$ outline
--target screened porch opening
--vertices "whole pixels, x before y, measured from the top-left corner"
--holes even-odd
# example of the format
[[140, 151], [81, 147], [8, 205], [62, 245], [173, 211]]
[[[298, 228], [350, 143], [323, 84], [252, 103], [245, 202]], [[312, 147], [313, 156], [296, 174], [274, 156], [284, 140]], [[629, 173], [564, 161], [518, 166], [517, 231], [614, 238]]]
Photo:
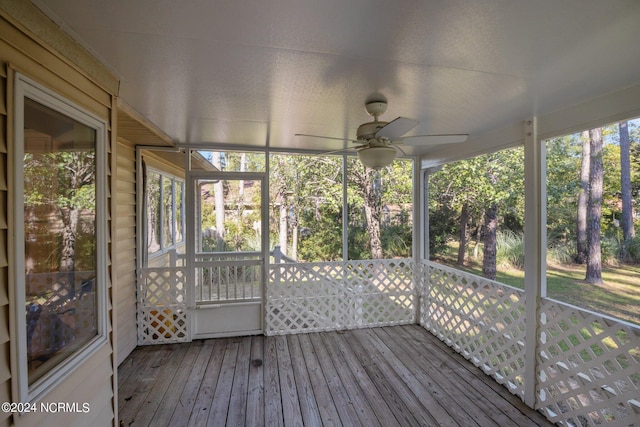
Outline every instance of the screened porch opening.
[[[398, 357], [395, 334], [417, 342], [429, 333], [469, 362], [465, 369], [477, 369], [529, 407], [541, 412], [549, 421], [569, 425], [611, 425], [637, 419], [640, 413], [640, 330], [635, 324], [545, 297], [526, 288], [510, 285], [428, 259], [437, 235], [427, 228], [438, 219], [425, 211], [433, 199], [426, 187], [436, 170], [418, 171], [416, 161], [402, 160], [379, 172], [362, 168], [355, 159], [344, 156], [312, 156], [271, 153], [215, 152], [188, 148], [169, 155], [141, 152], [138, 158], [156, 166], [163, 177], [173, 171], [172, 209], [158, 205], [159, 224], [169, 224], [161, 212], [171, 212], [173, 223], [167, 230], [184, 230], [184, 240], [152, 253], [145, 249], [138, 275], [138, 345], [169, 344], [164, 350], [139, 348], [129, 359], [147, 353], [177, 366], [183, 363], [169, 355], [175, 351], [186, 360], [197, 360], [197, 353], [207, 350], [215, 375], [197, 386], [183, 381], [194, 373], [187, 368], [178, 369], [175, 380], [154, 378], [157, 387], [177, 387], [193, 408], [195, 398], [210, 417], [251, 416], [236, 407], [250, 408], [249, 395], [234, 401], [236, 387], [247, 387], [243, 379], [252, 372], [266, 382], [258, 386], [266, 400], [267, 374], [283, 388], [280, 393], [298, 393], [300, 408], [277, 408], [280, 420], [284, 411], [305, 411], [304, 387], [330, 388], [330, 384], [305, 384], [312, 374], [299, 371], [323, 346], [347, 336], [360, 346], [382, 344], [381, 349], [342, 349], [346, 366], [331, 368], [353, 370], [346, 378], [363, 374], [360, 392]], [[156, 396], [150, 413], [136, 403], [148, 392], [122, 381], [125, 412], [132, 419], [174, 415], [187, 410], [174, 404], [179, 395], [168, 396], [168, 407]], [[399, 393], [416, 380], [397, 372], [376, 385], [379, 394], [391, 387]], [[529, 138], [514, 164], [527, 164], [530, 156], [541, 156], [540, 145]], [[509, 195], [525, 205], [528, 187], [526, 167], [512, 183], [520, 193]], [[274, 350], [273, 361], [293, 365], [292, 372], [267, 373], [266, 353]], [[426, 393], [407, 397], [400, 405], [414, 405], [427, 397]], [[427, 419], [435, 415], [417, 407], [409, 414]], [[251, 363], [228, 373], [232, 359]], [[359, 411], [376, 406], [373, 399], [351, 409]], [[175, 197], [176, 182], [184, 182], [184, 197]], [[348, 351], [360, 352], [367, 359], [354, 362]], [[132, 360], [122, 364], [123, 377], [136, 376], [128, 371]], [[322, 406], [323, 392], [318, 391], [313, 404]], [[140, 220], [149, 225], [148, 209]], [[427, 384], [445, 387], [441, 379]], [[266, 357], [253, 356], [254, 346]], [[264, 407], [251, 410], [270, 411], [265, 399]], [[158, 158], [173, 158], [172, 162], [158, 162]], [[503, 158], [502, 167], [513, 171]], [[311, 353], [304, 356], [304, 342]], [[185, 420], [200, 418], [190, 413]], [[294, 389], [285, 389], [293, 381]]]

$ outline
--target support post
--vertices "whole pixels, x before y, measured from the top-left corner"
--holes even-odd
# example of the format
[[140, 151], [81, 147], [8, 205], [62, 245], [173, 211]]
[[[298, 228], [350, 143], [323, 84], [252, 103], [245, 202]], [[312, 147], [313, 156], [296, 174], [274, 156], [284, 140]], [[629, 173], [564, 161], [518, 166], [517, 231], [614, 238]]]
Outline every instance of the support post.
[[536, 398], [537, 374], [537, 361], [539, 316], [538, 311], [540, 299], [546, 296], [546, 148], [544, 142], [538, 141], [536, 116], [525, 121], [524, 167], [525, 179], [525, 212], [524, 231], [525, 253], [525, 307], [526, 331], [525, 346], [524, 403], [535, 409]]

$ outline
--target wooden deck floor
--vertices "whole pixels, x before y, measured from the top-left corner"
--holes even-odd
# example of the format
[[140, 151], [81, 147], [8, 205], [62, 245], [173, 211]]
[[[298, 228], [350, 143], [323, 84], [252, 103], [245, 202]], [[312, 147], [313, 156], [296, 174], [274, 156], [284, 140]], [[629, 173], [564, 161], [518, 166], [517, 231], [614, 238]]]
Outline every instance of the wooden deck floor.
[[123, 426], [298, 426], [406, 426], [421, 425], [472, 426], [525, 426], [550, 425], [542, 415], [529, 409], [522, 402], [418, 325], [270, 337], [262, 336], [195, 341], [191, 343], [143, 347], [136, 349], [119, 367], [119, 417]]

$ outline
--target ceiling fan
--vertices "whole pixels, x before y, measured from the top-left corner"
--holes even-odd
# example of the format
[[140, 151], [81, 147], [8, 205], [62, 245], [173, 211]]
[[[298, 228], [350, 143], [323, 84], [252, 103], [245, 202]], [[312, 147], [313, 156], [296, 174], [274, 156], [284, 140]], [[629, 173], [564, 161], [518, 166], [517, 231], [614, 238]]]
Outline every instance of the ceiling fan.
[[390, 122], [380, 121], [378, 117], [386, 111], [388, 104], [384, 101], [373, 101], [366, 104], [365, 109], [368, 114], [372, 116], [375, 120], [361, 124], [358, 128], [355, 140], [351, 139], [305, 134], [295, 134], [295, 136], [303, 136], [346, 141], [361, 144], [350, 148], [328, 152], [323, 154], [331, 154], [355, 149], [361, 162], [366, 166], [375, 169], [380, 169], [390, 164], [395, 158], [398, 150], [406, 155], [399, 145], [422, 146], [465, 142], [469, 134], [452, 134], [422, 135], [402, 137], [417, 125], [418, 121], [409, 118], [399, 117]]

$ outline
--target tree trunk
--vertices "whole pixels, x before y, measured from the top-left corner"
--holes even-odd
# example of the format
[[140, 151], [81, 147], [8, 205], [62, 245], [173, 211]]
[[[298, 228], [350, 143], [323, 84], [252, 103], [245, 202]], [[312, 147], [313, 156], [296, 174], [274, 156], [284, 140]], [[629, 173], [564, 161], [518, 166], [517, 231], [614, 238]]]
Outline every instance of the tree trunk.
[[378, 171], [365, 167], [363, 185], [363, 190], [365, 214], [370, 243], [371, 255], [373, 259], [379, 259], [383, 258], [383, 254], [381, 240], [380, 224], [381, 210], [381, 195], [379, 189], [379, 182], [375, 181], [379, 179]]
[[463, 266], [464, 264], [467, 247], [467, 231], [469, 216], [469, 212], [468, 205], [464, 204], [461, 210], [460, 223], [459, 243], [457, 264]]
[[60, 263], [60, 271], [75, 271], [75, 253], [77, 234], [77, 229], [79, 217], [79, 210], [75, 208], [66, 208], [61, 210], [61, 216], [63, 223], [62, 240], [62, 247]]
[[[223, 240], [225, 236], [225, 214], [224, 191], [223, 180], [219, 180], [214, 183], [214, 206], [216, 218], [216, 229], [217, 239]], [[219, 152], [213, 154], [212, 163], [218, 170], [222, 170], [221, 163], [221, 155]]]
[[285, 197], [283, 197], [279, 204], [279, 243], [281, 251], [284, 255], [288, 255], [287, 246], [287, 210], [287, 205], [285, 201]]
[[584, 131], [581, 136], [582, 146], [582, 154], [580, 180], [580, 187], [578, 197], [577, 219], [576, 232], [576, 252], [577, 250], [576, 261], [580, 264], [586, 263], [588, 250], [587, 239], [587, 211], [589, 188], [590, 161], [590, 142], [589, 131]]
[[483, 255], [483, 277], [494, 280], [496, 279], [497, 249], [496, 237], [497, 227], [497, 207], [496, 203], [492, 203], [490, 207], [485, 210], [484, 248]]
[[603, 145], [601, 129], [597, 128], [590, 131], [590, 157], [589, 190], [589, 196], [587, 222], [587, 233], [588, 251], [586, 275], [585, 280], [589, 283], [598, 284], [602, 283], [601, 271], [602, 267], [601, 254], [601, 241], [600, 237], [603, 184], [603, 164], [602, 157]]
[[627, 122], [621, 122], [619, 125], [620, 149], [621, 183], [622, 214], [621, 217], [621, 226], [623, 233], [623, 238], [625, 249], [624, 257], [626, 258], [626, 244], [635, 238], [635, 232], [633, 219], [633, 215], [631, 179], [630, 150], [630, 146], [628, 126]]

